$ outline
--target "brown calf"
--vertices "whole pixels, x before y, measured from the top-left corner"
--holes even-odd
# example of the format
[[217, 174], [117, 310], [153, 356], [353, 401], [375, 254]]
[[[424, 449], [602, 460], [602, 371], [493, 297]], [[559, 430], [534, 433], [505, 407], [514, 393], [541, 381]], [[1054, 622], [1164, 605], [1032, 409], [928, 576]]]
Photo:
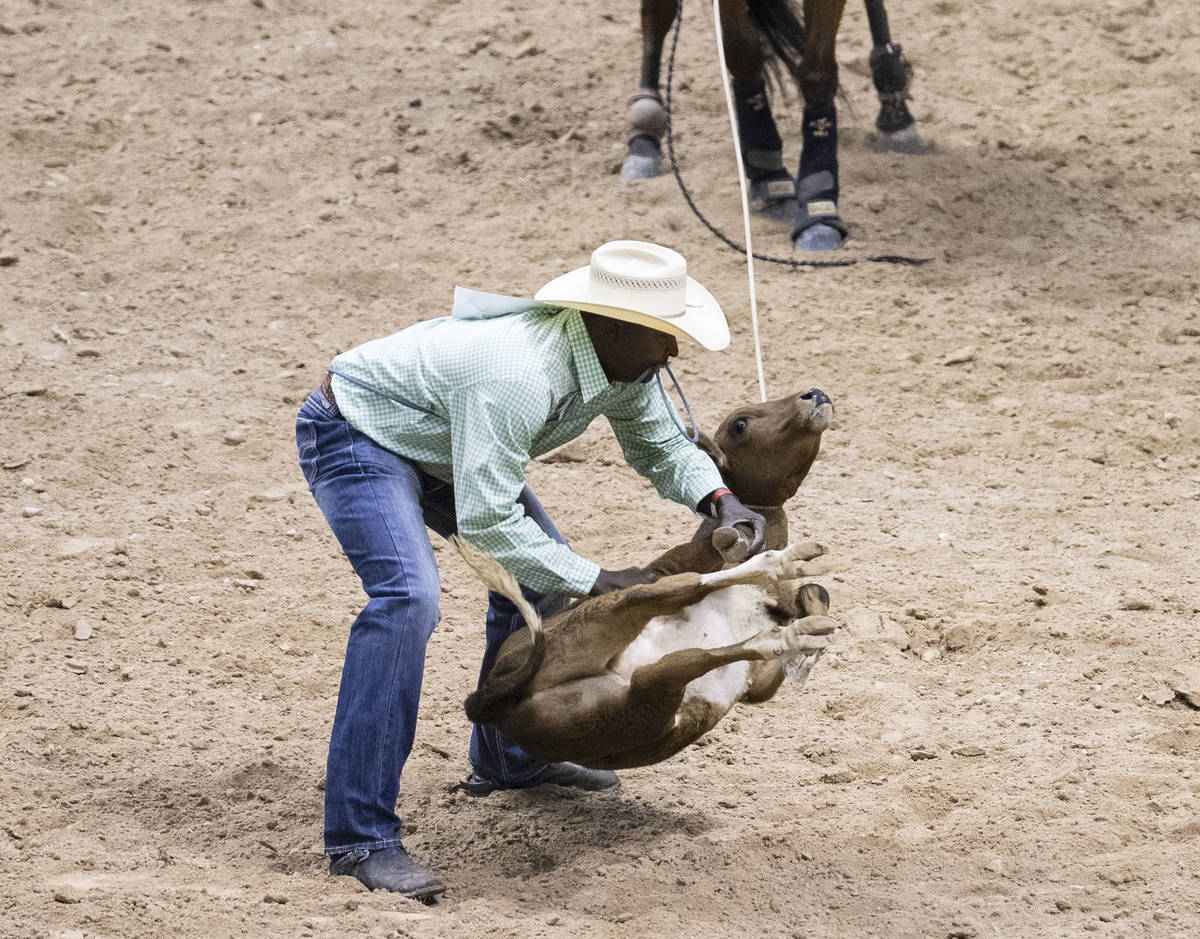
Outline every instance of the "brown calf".
[[586, 599], [542, 622], [507, 570], [463, 541], [457, 541], [460, 552], [486, 583], [516, 604], [530, 626], [505, 640], [494, 666], [465, 704], [471, 721], [496, 725], [535, 758], [612, 769], [651, 764], [671, 756], [710, 730], [738, 700], [757, 702], [770, 698], [784, 678], [784, 664], [791, 662], [802, 680], [827, 644], [835, 623], [827, 617], [828, 597], [823, 588], [798, 581], [819, 571], [808, 563], [825, 552], [814, 541], [786, 548], [788, 532], [782, 505], [796, 491], [815, 459], [822, 433], [832, 422], [832, 406], [823, 392], [813, 391], [731, 412], [713, 437], [701, 439], [732, 491], [768, 518], [767, 551], [723, 571], [723, 559], [746, 555], [738, 532], [717, 530], [714, 521], [704, 521], [691, 541], [664, 554], [647, 567], [662, 576], [656, 582]]

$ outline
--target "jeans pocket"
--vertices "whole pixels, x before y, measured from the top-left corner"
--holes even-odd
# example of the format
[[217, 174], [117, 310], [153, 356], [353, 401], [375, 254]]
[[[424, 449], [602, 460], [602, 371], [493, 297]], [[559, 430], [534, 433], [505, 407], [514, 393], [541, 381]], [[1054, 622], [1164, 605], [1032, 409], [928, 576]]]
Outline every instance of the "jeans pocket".
[[300, 466], [307, 482], [311, 488], [315, 479], [318, 454], [316, 439], [317, 435], [315, 424], [310, 420], [299, 418], [296, 424], [296, 442]]

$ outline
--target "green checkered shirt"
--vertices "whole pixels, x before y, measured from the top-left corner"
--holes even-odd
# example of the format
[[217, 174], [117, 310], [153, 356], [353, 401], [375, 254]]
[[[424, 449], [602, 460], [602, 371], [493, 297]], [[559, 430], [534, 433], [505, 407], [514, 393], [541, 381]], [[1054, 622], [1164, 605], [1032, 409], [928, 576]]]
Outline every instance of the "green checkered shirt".
[[[601, 568], [548, 537], [516, 501], [524, 486], [527, 462], [579, 436], [598, 414], [608, 418], [628, 463], [653, 484], [661, 496], [692, 508], [723, 483], [713, 461], [679, 432], [655, 383], [608, 382], [596, 356], [579, 311], [525, 303], [517, 313], [469, 320], [450, 316], [422, 322], [390, 336], [370, 341], [338, 356], [332, 362], [334, 395], [345, 419], [382, 446], [409, 459], [433, 476], [454, 484], [458, 532], [512, 571], [521, 583], [540, 591], [586, 594], [594, 584]], [[378, 392], [402, 398], [434, 414], [398, 403]]]

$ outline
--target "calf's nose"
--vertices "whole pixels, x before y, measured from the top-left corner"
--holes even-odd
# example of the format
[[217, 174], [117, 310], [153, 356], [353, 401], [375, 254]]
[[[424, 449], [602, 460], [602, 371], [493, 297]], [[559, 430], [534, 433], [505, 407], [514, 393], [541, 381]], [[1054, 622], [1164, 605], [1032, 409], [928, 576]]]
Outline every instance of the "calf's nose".
[[831, 404], [831, 399], [821, 390], [817, 388], [813, 388], [799, 396], [803, 399], [811, 401], [814, 409], [825, 404]]

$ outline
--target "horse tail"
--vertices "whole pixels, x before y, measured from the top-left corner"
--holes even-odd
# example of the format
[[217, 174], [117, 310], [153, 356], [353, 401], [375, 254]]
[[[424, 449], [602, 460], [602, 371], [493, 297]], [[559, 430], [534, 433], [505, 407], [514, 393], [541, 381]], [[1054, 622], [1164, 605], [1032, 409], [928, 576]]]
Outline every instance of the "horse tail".
[[761, 33], [774, 57], [796, 81], [800, 80], [806, 31], [802, 12], [792, 0], [746, 0], [751, 20]]
[[545, 657], [546, 643], [541, 617], [522, 592], [514, 576], [497, 561], [456, 534], [452, 541], [462, 557], [489, 589], [500, 593], [512, 602], [525, 620], [531, 636], [531, 646], [523, 658], [512, 662], [516, 655], [500, 659], [481, 680], [475, 692], [468, 696], [464, 705], [468, 717], [474, 724], [492, 723], [499, 714], [503, 704], [520, 693], [534, 676]]

